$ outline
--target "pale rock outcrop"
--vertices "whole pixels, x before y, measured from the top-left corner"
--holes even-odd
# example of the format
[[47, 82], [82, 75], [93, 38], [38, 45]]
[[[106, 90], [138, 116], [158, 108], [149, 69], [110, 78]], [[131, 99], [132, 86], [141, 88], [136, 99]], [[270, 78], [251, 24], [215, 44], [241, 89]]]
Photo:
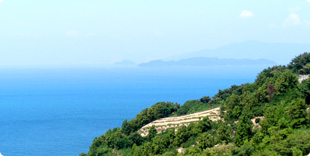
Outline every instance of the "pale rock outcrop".
[[169, 129], [175, 128], [176, 132], [177, 130], [177, 128], [183, 125], [187, 126], [192, 122], [197, 122], [201, 120], [205, 117], [208, 116], [210, 120], [215, 121], [221, 120], [220, 115], [220, 107], [209, 110], [200, 112], [199, 112], [187, 115], [175, 117], [169, 117], [156, 120], [142, 127], [138, 132], [142, 136], [144, 137], [148, 135], [148, 132], [150, 128], [154, 125], [156, 128], [158, 134], [159, 134]]
[[303, 81], [308, 79], [309, 77], [309, 75], [299, 75], [298, 78], [299, 83], [302, 83]]

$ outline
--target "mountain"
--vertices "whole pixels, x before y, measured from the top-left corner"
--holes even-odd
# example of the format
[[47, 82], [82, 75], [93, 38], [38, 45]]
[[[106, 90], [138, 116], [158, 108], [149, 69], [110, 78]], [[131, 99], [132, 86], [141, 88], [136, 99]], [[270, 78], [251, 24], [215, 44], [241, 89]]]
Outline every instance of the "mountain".
[[145, 63], [139, 64], [140, 67], [163, 67], [178, 66], [176, 67], [185, 66], [193, 66], [197, 67], [210, 66], [224, 66], [243, 65], [274, 65], [277, 63], [275, 62], [270, 60], [264, 59], [253, 60], [249, 59], [223, 59], [217, 58], [199, 57], [195, 57], [193, 58], [184, 59], [177, 61], [171, 61], [155, 60]]
[[248, 42], [236, 43], [231, 44], [213, 49], [207, 49], [199, 51], [187, 53], [169, 58], [167, 59], [172, 60], [176, 60], [189, 58], [194, 57], [207, 57], [211, 58], [212, 57], [221, 58], [244, 59], [268, 59], [273, 60], [279, 64], [286, 64], [290, 62], [292, 58], [302, 53], [306, 52], [310, 52], [310, 44], [285, 43], [268, 43], [256, 41], [246, 41]]

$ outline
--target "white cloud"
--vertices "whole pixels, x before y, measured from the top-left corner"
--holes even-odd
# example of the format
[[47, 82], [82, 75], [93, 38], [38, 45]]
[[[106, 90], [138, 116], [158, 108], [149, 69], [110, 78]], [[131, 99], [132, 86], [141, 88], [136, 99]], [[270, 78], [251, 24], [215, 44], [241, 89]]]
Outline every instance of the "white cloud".
[[243, 10], [240, 15], [240, 17], [244, 18], [248, 18], [254, 16], [254, 13], [248, 10]]
[[72, 37], [76, 37], [80, 35], [80, 33], [74, 30], [70, 30], [66, 32], [66, 35]]
[[291, 13], [285, 20], [283, 24], [284, 27], [296, 26], [301, 24], [301, 21], [299, 15], [294, 13]]
[[[2, 1], [4, 0], [0, 0], [0, 3], [4, 2]], [[1, 152], [0, 155], [1, 156]]]
[[[0, 152], [0, 156], [4, 156], [1, 154]], [[0, 0], [0, 4], [2, 1], [3, 0]]]
[[310, 0], [307, 0], [308, 3], [310, 3]]

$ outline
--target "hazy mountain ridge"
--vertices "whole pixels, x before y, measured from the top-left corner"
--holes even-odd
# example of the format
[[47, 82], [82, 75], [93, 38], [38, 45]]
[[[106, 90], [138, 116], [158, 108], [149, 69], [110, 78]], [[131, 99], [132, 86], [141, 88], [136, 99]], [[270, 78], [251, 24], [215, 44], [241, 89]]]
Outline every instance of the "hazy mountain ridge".
[[[207, 49], [194, 52], [191, 52], [168, 58], [170, 60], [177, 60], [184, 59], [192, 57], [204, 57], [220, 58], [243, 59], [271, 59], [279, 64], [286, 64], [290, 62], [291, 58], [295, 57], [301, 53], [310, 51], [310, 44], [287, 43], [269, 43], [257, 41], [247, 41], [247, 42], [228, 44], [230, 45], [223, 46], [213, 49]], [[238, 55], [235, 54], [238, 53]]]
[[194, 66], [198, 67], [203, 66], [224, 66], [243, 65], [274, 65], [277, 63], [275, 62], [270, 60], [264, 59], [253, 60], [249, 59], [232, 59], [228, 58], [224, 59], [217, 58], [199, 57], [196, 57], [192, 58], [184, 59], [177, 61], [173, 61], [153, 60], [149, 62], [140, 64], [138, 65], [141, 67], [161, 67], [180, 66]]

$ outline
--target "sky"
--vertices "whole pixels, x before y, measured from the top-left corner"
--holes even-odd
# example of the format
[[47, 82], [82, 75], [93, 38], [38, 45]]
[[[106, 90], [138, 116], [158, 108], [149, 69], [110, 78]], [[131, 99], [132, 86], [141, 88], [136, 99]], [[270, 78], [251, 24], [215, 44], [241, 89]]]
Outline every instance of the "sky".
[[214, 1], [208, 0], [159, 0], [153, 1], [145, 0], [45, 0], [0, 0], [0, 68], [15, 67], [101, 67], [123, 60], [130, 60], [140, 63], [155, 59], [163, 59], [186, 53], [215, 48], [229, 44], [250, 41], [257, 41], [271, 43], [295, 43], [310, 44], [310, 0], [218, 0]]

